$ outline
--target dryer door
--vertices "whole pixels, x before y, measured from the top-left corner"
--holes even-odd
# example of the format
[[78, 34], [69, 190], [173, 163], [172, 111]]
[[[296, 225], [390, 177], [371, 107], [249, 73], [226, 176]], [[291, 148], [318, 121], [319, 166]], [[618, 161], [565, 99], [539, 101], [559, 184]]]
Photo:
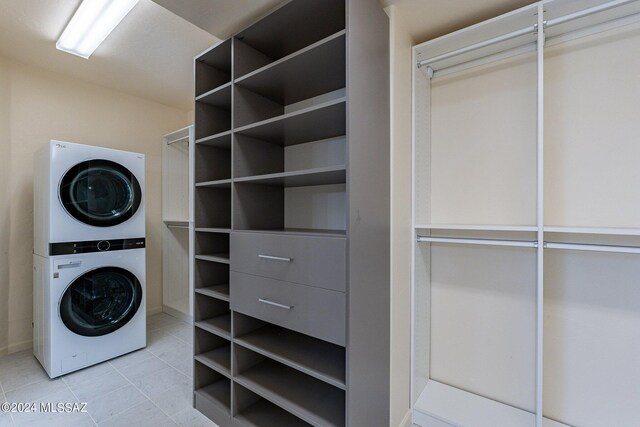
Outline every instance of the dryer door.
[[66, 211], [76, 219], [86, 224], [101, 227], [107, 227], [119, 224], [132, 217], [136, 212], [141, 204], [142, 194], [140, 185], [137, 179], [128, 169], [117, 163], [106, 160], [97, 159], [83, 162], [76, 165], [67, 171], [60, 182], [59, 193], [59, 198]]
[[72, 282], [68, 287], [62, 297], [59, 308], [61, 319], [68, 329], [77, 334], [85, 336], [102, 336], [118, 330], [131, 320], [140, 306], [143, 298], [141, 285], [138, 279], [129, 271], [116, 267], [104, 267], [86, 272]]

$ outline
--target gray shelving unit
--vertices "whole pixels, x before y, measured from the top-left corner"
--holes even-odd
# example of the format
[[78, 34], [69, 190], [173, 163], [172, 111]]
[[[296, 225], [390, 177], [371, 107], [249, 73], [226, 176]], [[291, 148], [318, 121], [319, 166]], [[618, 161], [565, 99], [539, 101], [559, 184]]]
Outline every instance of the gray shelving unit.
[[389, 48], [387, 15], [371, 0], [289, 0], [251, 25], [195, 58], [195, 70], [194, 307], [194, 407], [222, 427], [334, 427], [387, 426], [389, 422], [389, 210]]

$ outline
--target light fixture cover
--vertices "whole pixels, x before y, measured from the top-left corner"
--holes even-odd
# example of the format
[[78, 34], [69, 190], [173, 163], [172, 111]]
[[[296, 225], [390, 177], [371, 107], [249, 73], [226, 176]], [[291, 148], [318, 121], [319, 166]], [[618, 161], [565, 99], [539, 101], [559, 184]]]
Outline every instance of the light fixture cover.
[[57, 49], [85, 58], [89, 57], [140, 0], [83, 0], [74, 15], [58, 40], [56, 44]]

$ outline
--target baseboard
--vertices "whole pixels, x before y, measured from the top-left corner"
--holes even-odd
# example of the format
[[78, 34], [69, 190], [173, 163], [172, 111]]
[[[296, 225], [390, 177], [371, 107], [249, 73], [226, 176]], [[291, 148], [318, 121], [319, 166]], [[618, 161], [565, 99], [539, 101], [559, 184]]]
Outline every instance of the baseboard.
[[193, 323], [193, 318], [189, 315], [177, 310], [167, 306], [163, 306], [161, 311], [179, 319], [186, 323], [191, 324]]
[[153, 308], [147, 310], [146, 314], [149, 316], [161, 313], [163, 312], [163, 310], [161, 306]]
[[409, 409], [403, 418], [403, 419], [399, 425], [398, 427], [411, 427], [412, 423], [412, 413], [411, 409]]
[[0, 356], [9, 354], [30, 349], [33, 347], [33, 340], [26, 340], [21, 342], [8, 345], [0, 348]]

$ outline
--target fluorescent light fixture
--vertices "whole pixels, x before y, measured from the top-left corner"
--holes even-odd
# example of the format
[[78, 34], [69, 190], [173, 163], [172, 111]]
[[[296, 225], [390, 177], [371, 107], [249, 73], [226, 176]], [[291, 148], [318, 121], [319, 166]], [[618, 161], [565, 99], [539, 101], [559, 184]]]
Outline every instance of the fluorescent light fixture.
[[140, 0], [83, 0], [69, 23], [56, 43], [56, 48], [61, 50], [87, 59]]

